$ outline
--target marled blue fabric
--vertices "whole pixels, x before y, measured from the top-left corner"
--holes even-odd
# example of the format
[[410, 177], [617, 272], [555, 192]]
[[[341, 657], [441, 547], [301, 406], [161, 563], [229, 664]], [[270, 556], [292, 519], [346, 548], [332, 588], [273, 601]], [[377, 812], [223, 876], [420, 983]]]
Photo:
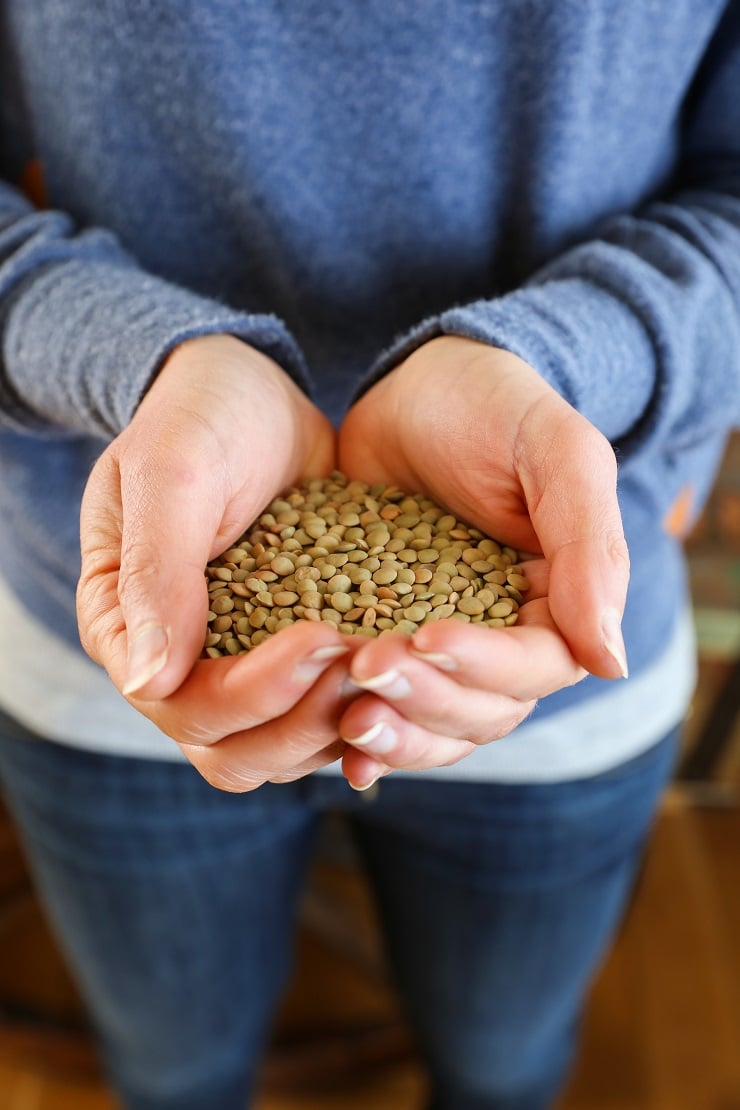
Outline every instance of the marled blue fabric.
[[[690, 482], [700, 504], [728, 428], [740, 415], [740, 5], [713, 0], [654, 0], [616, 5], [603, 0], [379, 0], [366, 4], [272, 0], [106, 0], [7, 0], [1, 5], [0, 188], [0, 572], [46, 622], [75, 644], [73, 593], [78, 564], [77, 512], [84, 478], [103, 443], [125, 426], [163, 357], [186, 336], [226, 329], [272, 354], [338, 419], [354, 394], [426, 338], [447, 331], [508, 347], [528, 360], [614, 442], [621, 463], [620, 496], [634, 568], [624, 630], [631, 664], [638, 671], [658, 653], [686, 596], [681, 551], [661, 531], [661, 519], [681, 488]], [[42, 163], [50, 207], [36, 210], [16, 188], [30, 157]], [[601, 683], [591, 680], [547, 700], [547, 710], [592, 695]], [[34, 589], [26, 590], [30, 549], [34, 548]]]

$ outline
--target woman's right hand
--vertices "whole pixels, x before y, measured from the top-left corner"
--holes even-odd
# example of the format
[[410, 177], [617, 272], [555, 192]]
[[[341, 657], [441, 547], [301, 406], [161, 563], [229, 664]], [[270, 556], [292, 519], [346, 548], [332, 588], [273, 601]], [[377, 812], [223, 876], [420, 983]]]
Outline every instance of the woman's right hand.
[[209, 781], [227, 790], [247, 790], [265, 781], [293, 779], [335, 759], [342, 749], [336, 726], [343, 702], [339, 692], [351, 649], [334, 628], [297, 625], [244, 657], [199, 661], [206, 627], [207, 597], [204, 564], [228, 547], [284, 487], [305, 477], [329, 474], [335, 463], [334, 433], [331, 425], [275, 362], [236, 338], [220, 334], [188, 340], [171, 353], [127, 427], [103, 453], [93, 469], [84, 494], [81, 518], [82, 568], [78, 591], [78, 619], [83, 646], [131, 703], [180, 744], [186, 755]]

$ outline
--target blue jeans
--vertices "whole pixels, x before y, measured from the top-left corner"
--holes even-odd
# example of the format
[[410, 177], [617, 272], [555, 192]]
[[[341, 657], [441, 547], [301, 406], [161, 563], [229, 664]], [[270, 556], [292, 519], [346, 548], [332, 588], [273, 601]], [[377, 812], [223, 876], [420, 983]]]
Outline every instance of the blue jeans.
[[628, 764], [595, 778], [552, 785], [467, 784], [389, 777], [371, 800], [350, 790], [342, 779], [314, 776], [290, 785], [267, 785], [245, 796], [219, 793], [188, 766], [85, 753], [31, 737], [5, 717], [0, 722], [0, 778], [24, 841], [41, 896], [89, 1006], [112, 1081], [130, 1110], [244, 1110], [269, 1032], [272, 1015], [289, 971], [295, 911], [318, 822], [327, 809], [346, 815], [377, 897], [393, 971], [432, 1081], [434, 1110], [540, 1110], [551, 1105], [572, 1060], [585, 991], [622, 915], [661, 788], [672, 770], [675, 734]]

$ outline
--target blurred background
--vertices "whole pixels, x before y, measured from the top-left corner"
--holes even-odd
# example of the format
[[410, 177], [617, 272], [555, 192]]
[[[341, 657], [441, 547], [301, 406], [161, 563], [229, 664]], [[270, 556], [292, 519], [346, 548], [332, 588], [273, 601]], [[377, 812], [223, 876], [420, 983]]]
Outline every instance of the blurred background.
[[[686, 727], [683, 759], [660, 811], [646, 863], [623, 928], [591, 992], [580, 1061], [559, 1110], [740, 1110], [740, 447], [740, 433], [731, 440], [712, 498], [688, 542], [700, 660], [699, 683]], [[424, 1077], [388, 979], [369, 897], [341, 824], [326, 830], [303, 903], [294, 976], [282, 1006], [264, 1071], [258, 1110], [419, 1110], [424, 1101]], [[101, 1079], [83, 1008], [36, 900], [12, 825], [0, 801], [0, 1110], [112, 1110], [115, 1104]]]

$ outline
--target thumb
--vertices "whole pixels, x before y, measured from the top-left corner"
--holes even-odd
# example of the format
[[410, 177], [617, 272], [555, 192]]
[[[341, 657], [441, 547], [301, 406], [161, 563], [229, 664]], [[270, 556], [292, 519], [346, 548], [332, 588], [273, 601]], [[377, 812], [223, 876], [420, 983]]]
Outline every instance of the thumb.
[[120, 678], [121, 693], [149, 700], [164, 698], [178, 688], [185, 679], [202, 647], [208, 604], [204, 567], [214, 553], [212, 548], [223, 518], [226, 497], [209, 468], [187, 461], [175, 450], [160, 442], [156, 452], [138, 452], [133, 463], [121, 462], [121, 488], [122, 520], [118, 599], [126, 633], [127, 648], [125, 669]]
[[[629, 559], [616, 492], [617, 469], [615, 455], [608, 441], [584, 418], [558, 397], [538, 411], [537, 427], [527, 433], [537, 445], [522, 482], [529, 506], [533, 506], [532, 522], [550, 568], [549, 603], [551, 614], [577, 662], [593, 674], [606, 678], [627, 677], [628, 667], [621, 625], [629, 577]], [[528, 454], [520, 450], [520, 459]]]
[[[206, 336], [184, 342], [172, 352], [142, 400], [131, 423], [110, 446], [93, 469], [83, 501], [81, 520], [83, 563], [78, 598], [81, 633], [88, 652], [106, 667], [118, 688], [143, 700], [158, 700], [171, 694], [186, 678], [203, 645], [208, 599], [204, 568], [208, 560], [227, 546], [277, 492], [305, 466], [331, 467], [334, 451], [332, 427], [274, 361], [231, 336]], [[262, 414], [248, 437], [243, 434], [243, 411]]]

